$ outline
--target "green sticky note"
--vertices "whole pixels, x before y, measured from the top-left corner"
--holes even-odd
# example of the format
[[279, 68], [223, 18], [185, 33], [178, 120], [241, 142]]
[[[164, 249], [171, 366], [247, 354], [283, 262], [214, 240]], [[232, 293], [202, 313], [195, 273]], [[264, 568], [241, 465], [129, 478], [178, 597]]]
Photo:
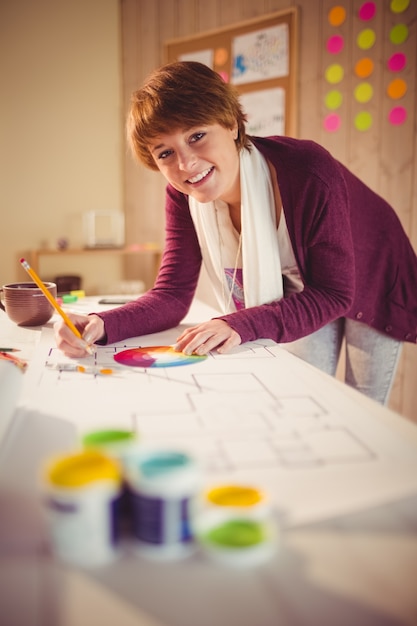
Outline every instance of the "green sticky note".
[[326, 94], [325, 100], [325, 104], [327, 108], [331, 110], [335, 110], [339, 108], [340, 107], [342, 103], [343, 97], [341, 92], [337, 90], [332, 90]]
[[354, 123], [357, 130], [361, 131], [365, 131], [369, 129], [371, 127], [372, 123], [372, 116], [369, 112], [365, 111], [362, 111], [355, 116]]
[[408, 27], [404, 24], [397, 24], [391, 29], [390, 34], [390, 40], [392, 44], [398, 45], [403, 43], [407, 40], [408, 36]]
[[63, 303], [73, 303], [77, 301], [78, 299], [77, 295], [65, 294], [62, 296], [62, 299]]

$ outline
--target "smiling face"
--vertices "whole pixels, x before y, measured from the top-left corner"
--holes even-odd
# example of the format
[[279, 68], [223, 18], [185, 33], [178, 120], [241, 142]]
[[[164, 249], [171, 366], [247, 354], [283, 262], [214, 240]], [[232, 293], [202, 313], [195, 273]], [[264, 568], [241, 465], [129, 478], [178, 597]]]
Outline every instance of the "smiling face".
[[230, 206], [240, 204], [239, 154], [235, 142], [237, 135], [237, 124], [230, 129], [217, 124], [212, 124], [160, 135], [153, 137], [148, 147], [157, 167], [172, 186], [179, 191], [194, 198], [199, 202], [204, 203], [221, 199]]

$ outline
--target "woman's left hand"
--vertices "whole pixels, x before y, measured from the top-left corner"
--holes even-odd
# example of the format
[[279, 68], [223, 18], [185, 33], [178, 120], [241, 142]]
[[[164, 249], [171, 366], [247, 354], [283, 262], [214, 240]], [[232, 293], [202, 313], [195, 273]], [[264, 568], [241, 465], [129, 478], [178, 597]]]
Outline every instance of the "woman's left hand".
[[235, 347], [241, 344], [241, 336], [234, 330], [223, 320], [215, 319], [187, 329], [178, 337], [174, 349], [187, 355], [195, 354], [200, 355], [204, 355], [217, 348], [217, 352], [222, 353], [226, 353]]

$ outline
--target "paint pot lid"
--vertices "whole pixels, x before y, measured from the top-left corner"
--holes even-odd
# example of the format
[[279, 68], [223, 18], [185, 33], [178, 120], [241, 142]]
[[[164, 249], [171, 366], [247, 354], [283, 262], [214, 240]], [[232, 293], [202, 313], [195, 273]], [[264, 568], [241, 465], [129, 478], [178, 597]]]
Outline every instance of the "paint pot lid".
[[234, 549], [247, 548], [257, 545], [265, 541], [265, 525], [258, 521], [244, 518], [232, 518], [225, 521], [207, 532], [206, 539], [211, 544], [221, 547]]
[[173, 472], [180, 472], [189, 467], [192, 462], [189, 456], [182, 452], [165, 450], [163, 451], [154, 452], [143, 456], [140, 463], [141, 475], [148, 479], [158, 478], [160, 476], [164, 476]]
[[272, 520], [257, 520], [243, 516], [227, 516], [220, 514], [218, 509], [202, 515], [195, 523], [195, 536], [202, 551], [209, 557], [221, 563], [235, 567], [255, 566], [260, 565], [271, 559], [277, 550], [277, 530]]
[[47, 471], [47, 476], [48, 480], [53, 486], [67, 488], [82, 487], [97, 481], [110, 481], [121, 482], [121, 470], [118, 463], [113, 459], [96, 450], [91, 449], [75, 454], [62, 456], [50, 462]]
[[223, 507], [231, 507], [246, 508], [256, 506], [265, 502], [265, 494], [259, 489], [246, 485], [238, 485], [231, 484], [229, 485], [222, 485], [209, 489], [206, 493], [206, 499], [212, 504]]
[[89, 432], [83, 435], [82, 439], [82, 443], [85, 448], [98, 448], [116, 445], [121, 445], [130, 444], [136, 442], [137, 436], [133, 431], [120, 429], [107, 429], [105, 430], [100, 430]]
[[144, 493], [157, 494], [168, 497], [177, 497], [180, 493], [185, 494], [195, 490], [200, 481], [200, 469], [195, 459], [185, 452], [178, 450], [163, 449], [162, 450], [142, 450], [126, 459], [128, 481], [134, 489]]

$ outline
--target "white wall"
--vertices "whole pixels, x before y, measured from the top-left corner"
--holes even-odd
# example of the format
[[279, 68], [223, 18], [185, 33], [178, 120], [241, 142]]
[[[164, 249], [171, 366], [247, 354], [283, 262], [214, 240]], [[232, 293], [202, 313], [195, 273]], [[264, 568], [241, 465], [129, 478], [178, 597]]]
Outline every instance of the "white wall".
[[[110, 209], [122, 210], [123, 111], [122, 106], [119, 0], [14, 0], [0, 3], [0, 284], [28, 278], [18, 264], [18, 258], [29, 249], [45, 246], [55, 247], [58, 237], [68, 236], [72, 246], [82, 245], [81, 214], [87, 210]], [[53, 257], [42, 271], [44, 280], [58, 273], [84, 273], [86, 258], [72, 260], [70, 268]], [[119, 277], [119, 268], [115, 260], [101, 266], [99, 273], [104, 273], [108, 282]]]

